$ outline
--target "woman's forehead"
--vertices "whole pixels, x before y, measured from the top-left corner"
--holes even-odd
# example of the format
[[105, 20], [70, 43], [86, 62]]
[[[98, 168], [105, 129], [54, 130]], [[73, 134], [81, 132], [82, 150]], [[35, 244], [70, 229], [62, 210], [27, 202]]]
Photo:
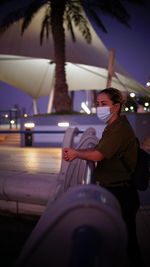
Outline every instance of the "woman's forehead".
[[111, 101], [108, 95], [109, 94], [102, 93], [98, 95], [97, 100], [100, 101]]

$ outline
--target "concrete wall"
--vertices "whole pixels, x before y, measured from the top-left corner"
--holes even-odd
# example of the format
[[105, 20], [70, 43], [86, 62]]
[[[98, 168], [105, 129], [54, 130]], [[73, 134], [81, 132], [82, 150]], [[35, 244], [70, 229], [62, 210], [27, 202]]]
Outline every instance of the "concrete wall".
[[[100, 122], [96, 115], [48, 115], [46, 116], [37, 116], [25, 118], [21, 119], [21, 130], [24, 130], [24, 123], [27, 122], [33, 122], [35, 123], [35, 127], [33, 130], [47, 131], [51, 131], [55, 130], [60, 131], [66, 130], [66, 128], [64, 128], [57, 126], [58, 122], [66, 121], [70, 123], [70, 127], [78, 127], [79, 130], [83, 131], [88, 128], [91, 127], [95, 128], [97, 133], [98, 138], [100, 138], [105, 127], [104, 123]], [[142, 114], [138, 113], [126, 113], [126, 115], [131, 125], [140, 141], [141, 143], [149, 134], [150, 136], [150, 113], [146, 113]], [[34, 134], [33, 137], [33, 146], [44, 147], [60, 147], [62, 143], [64, 134], [63, 133], [59, 134], [50, 134], [44, 133], [46, 134]], [[21, 137], [21, 146], [25, 146], [24, 138], [24, 134], [22, 134]], [[80, 133], [75, 139], [75, 144], [77, 143], [81, 135]]]

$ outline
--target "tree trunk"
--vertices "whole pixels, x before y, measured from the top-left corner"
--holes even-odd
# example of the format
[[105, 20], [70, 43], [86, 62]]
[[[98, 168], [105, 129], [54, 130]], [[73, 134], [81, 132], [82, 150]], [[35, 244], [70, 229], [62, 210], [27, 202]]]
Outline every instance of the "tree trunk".
[[53, 0], [52, 2], [51, 0], [51, 12], [52, 10], [51, 16], [52, 26], [52, 30], [54, 45], [54, 53], [56, 66], [55, 73], [55, 78], [56, 78], [55, 82], [54, 103], [54, 107], [56, 111], [57, 112], [66, 111], [70, 111], [71, 109], [71, 100], [68, 94], [68, 87], [66, 82], [65, 63], [65, 34], [63, 24], [63, 17], [65, 6], [65, 0], [61, 0], [61, 1], [57, 0]]
[[97, 95], [96, 90], [92, 90], [92, 106], [96, 108], [98, 106], [96, 105], [97, 99]]
[[74, 91], [71, 91], [71, 109], [73, 110], [74, 97]]

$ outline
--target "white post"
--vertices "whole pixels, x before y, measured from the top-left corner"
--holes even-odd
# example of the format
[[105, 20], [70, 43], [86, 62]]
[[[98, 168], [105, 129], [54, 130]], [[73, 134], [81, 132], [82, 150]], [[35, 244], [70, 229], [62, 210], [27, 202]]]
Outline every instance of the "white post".
[[37, 103], [35, 98], [33, 98], [33, 109], [34, 115], [38, 114], [37, 109]]
[[91, 108], [91, 101], [92, 103], [91, 98], [91, 90], [86, 90], [86, 105], [87, 105], [90, 110]]
[[55, 83], [55, 69], [53, 73], [52, 81], [50, 89], [49, 99], [47, 109], [47, 113], [51, 113], [52, 112], [53, 104], [54, 97]]
[[54, 87], [53, 87], [50, 92], [49, 97], [48, 105], [47, 109], [47, 113], [51, 113], [52, 111], [53, 106], [54, 92]]
[[114, 77], [113, 67], [115, 54], [115, 50], [113, 49], [111, 49], [110, 54], [108, 68], [108, 73], [106, 87], [107, 88], [111, 87], [111, 82], [113, 75]]

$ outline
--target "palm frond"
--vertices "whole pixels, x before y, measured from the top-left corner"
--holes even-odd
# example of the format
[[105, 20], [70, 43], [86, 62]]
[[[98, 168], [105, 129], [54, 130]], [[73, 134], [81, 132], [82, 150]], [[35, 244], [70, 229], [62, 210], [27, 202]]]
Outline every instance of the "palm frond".
[[[66, 12], [66, 16], [67, 20], [69, 18], [69, 25], [71, 25], [71, 27], [69, 29], [71, 32], [73, 38], [74, 34], [72, 24], [70, 24], [71, 21], [73, 21], [75, 26], [79, 28], [80, 31], [84, 37], [88, 44], [89, 43], [91, 42], [91, 34], [90, 32], [88, 20], [87, 21], [86, 17], [85, 17], [80, 4], [80, 1], [67, 1], [66, 5], [65, 14]], [[75, 40], [74, 38], [73, 40]]]
[[[130, 27], [129, 24], [130, 16], [129, 14], [123, 5], [120, 0], [100, 0], [102, 1], [94, 0], [81, 0], [82, 5], [85, 11], [85, 12], [89, 12], [87, 13], [92, 16], [93, 11], [98, 14], [100, 14], [96, 17], [99, 19], [101, 13], [105, 14], [109, 14], [110, 16], [114, 17], [119, 21], [125, 25], [129, 27]], [[95, 22], [97, 23], [97, 18]], [[137, 0], [133, 0], [135, 1]], [[124, 2], [123, 0], [122, 2]]]
[[3, 32], [8, 29], [10, 25], [11, 25], [15, 22], [21, 19], [24, 15], [24, 9], [22, 8], [21, 8], [17, 9], [17, 10], [10, 13], [2, 20], [0, 27], [0, 32]]
[[[10, 8], [6, 11], [6, 14], [3, 19], [3, 16], [2, 16], [0, 24], [0, 32], [3, 32], [8, 29], [10, 25], [26, 16], [27, 18], [27, 15], [32, 8], [34, 13], [43, 5], [47, 2], [49, 1], [47, 0], [34, 0], [33, 2], [29, 4], [27, 0], [27, 3], [23, 5], [20, 2], [18, 7], [14, 7], [13, 9]], [[6, 8], [7, 3], [9, 8], [9, 1], [10, 2], [12, 2], [8, 0], [6, 1], [1, 1], [0, 4], [1, 11], [5, 10]], [[22, 29], [22, 33], [27, 26], [25, 26], [26, 23], [24, 18], [24, 24]], [[13, 10], [10, 13], [9, 10]], [[26, 24], [29, 25], [29, 23]], [[34, 5], [34, 9], [33, 7]]]
[[127, 2], [137, 4], [144, 4], [146, 0], [126, 0]]
[[23, 34], [25, 30], [29, 25], [31, 22], [33, 18], [37, 12], [45, 2], [49, 2], [48, 1], [40, 0], [36, 0], [32, 2], [28, 7], [25, 12], [24, 18], [21, 31], [21, 34]]
[[72, 38], [73, 42], [77, 41], [76, 40], [75, 35], [73, 30], [73, 26], [69, 15], [67, 15], [65, 20], [66, 20], [68, 30], [70, 31]]
[[90, 15], [91, 21], [92, 19], [95, 23], [96, 24], [103, 30], [103, 32], [107, 33], [107, 30], [102, 22], [100, 18], [95, 11], [96, 10], [91, 9], [90, 11]]
[[44, 36], [46, 33], [46, 36], [47, 40], [49, 36], [49, 32], [51, 31], [51, 9], [49, 4], [46, 9], [44, 18], [43, 18], [41, 30], [40, 35], [40, 43], [42, 46], [43, 42]]

